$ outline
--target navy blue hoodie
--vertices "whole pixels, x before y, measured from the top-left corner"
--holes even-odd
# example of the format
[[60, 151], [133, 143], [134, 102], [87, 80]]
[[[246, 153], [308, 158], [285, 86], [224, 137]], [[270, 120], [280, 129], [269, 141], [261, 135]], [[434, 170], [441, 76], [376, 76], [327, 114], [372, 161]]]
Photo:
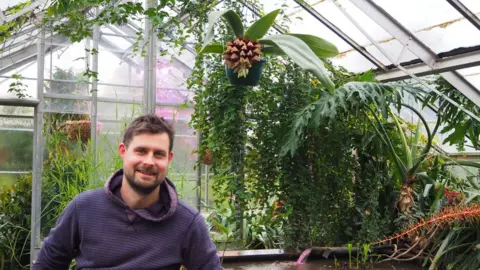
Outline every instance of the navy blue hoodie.
[[72, 200], [58, 219], [56, 226], [44, 240], [42, 247], [32, 268], [37, 270], [50, 269], [59, 270], [66, 269], [75, 257], [77, 269], [113, 269], [118, 270], [179, 269], [182, 264], [189, 270], [202, 269], [222, 269], [215, 247], [211, 240], [203, 218], [198, 211], [179, 199], [173, 184], [167, 179], [162, 183], [160, 201], [150, 209], [131, 209], [126, 205], [118, 194], [121, 185], [123, 170], [119, 170], [107, 181], [103, 189], [97, 189], [81, 193]]

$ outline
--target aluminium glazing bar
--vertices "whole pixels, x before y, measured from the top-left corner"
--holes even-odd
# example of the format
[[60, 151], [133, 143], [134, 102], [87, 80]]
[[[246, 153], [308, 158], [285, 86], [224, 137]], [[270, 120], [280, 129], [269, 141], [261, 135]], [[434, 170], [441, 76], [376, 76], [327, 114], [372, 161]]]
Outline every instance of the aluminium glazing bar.
[[41, 32], [38, 39], [37, 64], [37, 97], [39, 101], [34, 110], [33, 155], [32, 193], [31, 202], [31, 216], [30, 253], [30, 262], [33, 263], [39, 250], [41, 247], [40, 231], [41, 225], [41, 206], [43, 159], [43, 138], [42, 134], [43, 126], [43, 119], [44, 115], [43, 110], [44, 74], [45, 54], [45, 30], [41, 28]]
[[447, 0], [447, 2], [451, 5], [460, 13], [471, 23], [479, 30], [480, 30], [480, 19], [460, 1], [458, 0]]
[[[91, 94], [92, 92], [91, 113], [90, 117], [91, 119], [91, 134], [93, 157], [93, 164], [96, 168], [98, 159], [97, 146], [97, 124], [98, 98], [97, 100], [98, 92], [98, 80], [96, 77], [92, 77]], [[100, 32], [100, 28], [97, 24], [93, 29], [92, 46], [92, 52], [91, 56], [92, 62], [92, 67], [91, 69], [94, 74], [98, 73], [98, 69], [99, 63], [98, 59], [99, 47]], [[95, 170], [92, 176], [93, 177], [93, 181], [95, 184], [97, 180], [96, 170]], [[99, 12], [99, 8], [95, 6], [95, 16], [98, 16]]]

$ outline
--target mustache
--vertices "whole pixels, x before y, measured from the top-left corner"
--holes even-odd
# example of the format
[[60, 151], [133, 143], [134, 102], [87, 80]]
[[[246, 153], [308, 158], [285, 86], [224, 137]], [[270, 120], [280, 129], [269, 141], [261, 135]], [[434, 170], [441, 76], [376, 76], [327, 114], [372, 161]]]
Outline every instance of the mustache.
[[139, 166], [134, 169], [137, 170], [143, 171], [150, 174], [157, 174], [158, 172], [155, 168], [151, 167], [143, 167]]

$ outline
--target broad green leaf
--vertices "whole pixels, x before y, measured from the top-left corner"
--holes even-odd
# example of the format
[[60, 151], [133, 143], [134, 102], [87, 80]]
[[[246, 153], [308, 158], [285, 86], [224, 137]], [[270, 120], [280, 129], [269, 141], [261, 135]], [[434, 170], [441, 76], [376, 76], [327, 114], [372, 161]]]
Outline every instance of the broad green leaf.
[[277, 9], [264, 16], [251, 25], [246, 31], [244, 37], [245, 39], [257, 41], [257, 40], [262, 38], [268, 31], [274, 23], [277, 16], [281, 9]]
[[210, 44], [206, 46], [199, 52], [200, 54], [205, 53], [215, 53], [222, 54], [224, 50], [224, 47], [220, 44]]
[[275, 46], [271, 46], [265, 45], [262, 51], [262, 53], [266, 54], [279, 55], [285, 55], [285, 54], [279, 47]]
[[214, 37], [214, 26], [218, 21], [222, 16], [227, 22], [232, 29], [236, 36], [237, 37], [243, 37], [244, 31], [242, 22], [240, 17], [235, 11], [231, 10], [223, 10], [219, 11], [211, 12], [208, 17], [208, 25], [206, 34], [202, 49], [208, 45], [212, 41]]
[[326, 58], [338, 56], [339, 52], [336, 46], [328, 41], [316, 36], [305, 34], [301, 34], [289, 33], [285, 35], [289, 35], [294, 36], [305, 42], [315, 54], [316, 55], [320, 58]]
[[322, 62], [307, 45], [300, 39], [296, 37], [288, 35], [273, 35], [260, 40], [261, 44], [275, 45], [279, 47], [279, 48], [297, 64], [302, 68], [309, 71], [313, 73], [326, 88], [332, 93], [333, 93], [335, 89], [335, 85], [328, 76], [326, 68]]

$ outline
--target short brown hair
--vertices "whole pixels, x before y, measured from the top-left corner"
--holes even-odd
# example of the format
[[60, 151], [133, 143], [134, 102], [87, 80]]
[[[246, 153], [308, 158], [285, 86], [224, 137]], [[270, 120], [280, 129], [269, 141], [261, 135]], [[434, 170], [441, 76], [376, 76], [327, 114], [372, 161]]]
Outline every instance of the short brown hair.
[[154, 114], [145, 114], [133, 120], [133, 121], [127, 128], [124, 133], [123, 142], [127, 147], [133, 139], [133, 137], [142, 134], [156, 134], [167, 133], [169, 137], [169, 151], [172, 152], [174, 139], [175, 134], [173, 126], [169, 123], [162, 117], [160, 117]]

